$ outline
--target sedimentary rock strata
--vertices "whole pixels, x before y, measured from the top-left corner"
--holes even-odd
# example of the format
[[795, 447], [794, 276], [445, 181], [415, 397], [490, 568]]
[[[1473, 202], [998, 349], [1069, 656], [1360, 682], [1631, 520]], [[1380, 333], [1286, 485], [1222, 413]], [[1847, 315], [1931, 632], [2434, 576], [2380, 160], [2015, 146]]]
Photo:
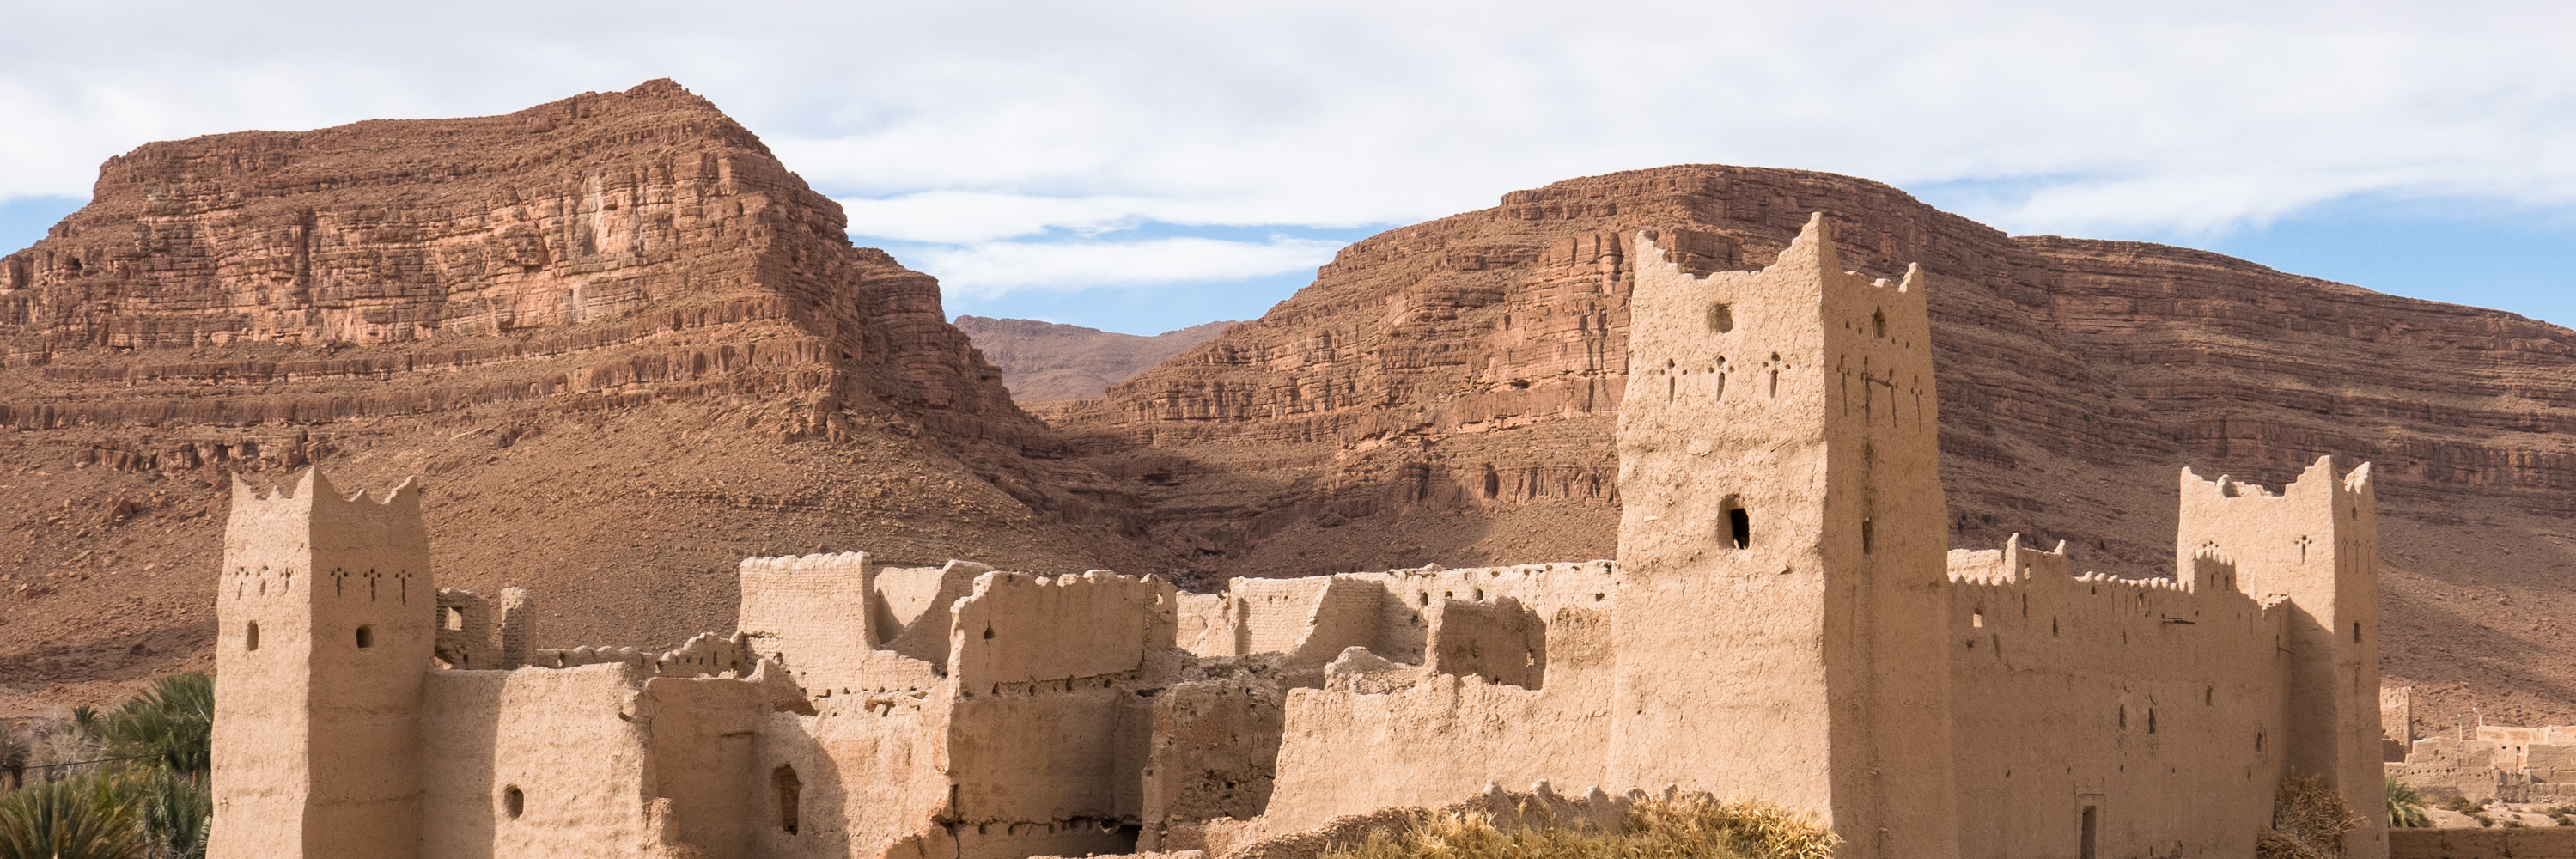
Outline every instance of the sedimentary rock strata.
[[790, 172], [757, 137], [678, 85], [658, 80], [621, 93], [592, 93], [498, 117], [370, 122], [306, 132], [246, 132], [147, 145], [104, 164], [92, 203], [0, 264], [0, 444], [0, 594], [10, 594], [0, 676], [36, 682], [143, 674], [196, 655], [208, 630], [201, 577], [161, 578], [168, 570], [209, 565], [225, 471], [270, 472], [324, 460], [362, 480], [420, 472], [442, 498], [440, 566], [458, 582], [492, 587], [502, 575], [571, 596], [558, 648], [612, 638], [660, 642], [729, 622], [732, 564], [745, 554], [849, 545], [935, 563], [995, 535], [1029, 549], [1028, 565], [1151, 567], [1122, 554], [1115, 505], [1057, 457], [1053, 433], [1013, 406], [998, 373], [944, 317], [935, 279], [847, 241], [841, 209]]

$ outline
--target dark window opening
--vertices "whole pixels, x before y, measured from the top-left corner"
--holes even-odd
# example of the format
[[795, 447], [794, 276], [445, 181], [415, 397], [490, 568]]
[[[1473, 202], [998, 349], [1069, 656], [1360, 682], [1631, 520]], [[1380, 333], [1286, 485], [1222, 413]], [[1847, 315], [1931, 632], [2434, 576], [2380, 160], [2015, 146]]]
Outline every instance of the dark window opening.
[[774, 771], [773, 776], [781, 830], [790, 835], [798, 833], [798, 814], [801, 791], [801, 783], [791, 765], [781, 765]]
[[2357, 644], [2362, 642], [2362, 627], [2359, 622], [2355, 622], [2352, 626], [2352, 632], [2353, 642]]
[[2081, 814], [2081, 825], [2079, 849], [2079, 859], [2096, 859], [2098, 835], [2098, 816], [2096, 806], [2083, 806]]
[[1883, 310], [1874, 312], [1872, 320], [1872, 336], [1877, 339], [1885, 339], [1887, 335], [1887, 325]]
[[2121, 705], [2118, 709], [2117, 716], [2117, 727], [2122, 730], [2126, 730], [2127, 726], [2126, 712], [2125, 705]]
[[2150, 708], [2147, 714], [2147, 733], [2154, 734], [2157, 732], [2157, 715], [2154, 709]]
[[259, 626], [255, 622], [248, 624], [245, 637], [245, 650], [250, 651], [255, 651], [259, 648], [260, 640]]
[[508, 819], [518, 819], [523, 815], [525, 808], [525, 799], [523, 791], [515, 785], [505, 787], [502, 798], [503, 811]]
[[1710, 331], [1718, 333], [1726, 333], [1732, 330], [1733, 322], [1730, 305], [1723, 303], [1716, 303], [1711, 305], [1707, 313], [1707, 324]]
[[1724, 505], [1728, 540], [1732, 548], [1741, 549], [1748, 548], [1750, 540], [1750, 525], [1749, 512], [1733, 499], [1729, 499]]
[[355, 632], [355, 639], [357, 647], [361, 649], [370, 649], [374, 644], [374, 638], [372, 626], [359, 626]]
[[1865, 555], [1874, 553], [1873, 529], [1871, 519], [1865, 518], [1860, 521], [1860, 535], [1861, 549]]

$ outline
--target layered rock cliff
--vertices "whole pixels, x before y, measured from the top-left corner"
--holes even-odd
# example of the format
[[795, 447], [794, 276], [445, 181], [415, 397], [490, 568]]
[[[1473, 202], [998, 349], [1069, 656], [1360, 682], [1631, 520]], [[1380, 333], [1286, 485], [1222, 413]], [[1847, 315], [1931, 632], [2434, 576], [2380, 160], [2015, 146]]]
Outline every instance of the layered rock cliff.
[[2524, 606], [2576, 595], [2550, 568], [2576, 557], [2564, 544], [2576, 470], [2570, 424], [2576, 332], [2504, 313], [2382, 295], [2199, 251], [2145, 244], [2005, 235], [1874, 182], [1821, 173], [1684, 165], [1586, 178], [1506, 195], [1500, 206], [1388, 232], [1351, 245], [1288, 302], [1061, 415], [1057, 424], [1083, 437], [1087, 459], [1148, 501], [1156, 537], [1216, 574], [1278, 575], [1423, 563], [1466, 564], [1605, 557], [1615, 552], [1614, 418], [1625, 384], [1626, 293], [1637, 230], [1648, 230], [1693, 269], [1742, 269], [1768, 264], [1813, 211], [1833, 219], [1845, 265], [1886, 277], [1920, 261], [1932, 275], [1944, 471], [1956, 547], [1991, 548], [2012, 533], [2070, 544], [2079, 565], [2134, 576], [2170, 572], [2176, 473], [2182, 466], [2279, 485], [2320, 454], [2376, 463], [2387, 524], [2390, 676], [2448, 704], [2483, 694], [2490, 720], [2518, 706], [2531, 720], [2576, 715], [2576, 680], [2555, 619]]
[[847, 241], [841, 209], [790, 172], [757, 137], [678, 85], [658, 80], [622, 93], [591, 93], [499, 117], [371, 122], [307, 132], [246, 132], [147, 145], [104, 164], [92, 202], [31, 247], [0, 259], [0, 428], [0, 617], [0, 677], [18, 681], [127, 676], [185, 663], [207, 639], [228, 471], [273, 480], [306, 463], [330, 463], [343, 486], [385, 486], [412, 472], [428, 476], [440, 583], [486, 589], [524, 583], [551, 605], [539, 635], [555, 644], [671, 644], [690, 633], [731, 628], [733, 562], [750, 554], [853, 548], [925, 563], [962, 555], [1049, 572], [1153, 566], [1125, 549], [1118, 501], [1010, 400], [998, 373], [943, 316], [936, 280]]

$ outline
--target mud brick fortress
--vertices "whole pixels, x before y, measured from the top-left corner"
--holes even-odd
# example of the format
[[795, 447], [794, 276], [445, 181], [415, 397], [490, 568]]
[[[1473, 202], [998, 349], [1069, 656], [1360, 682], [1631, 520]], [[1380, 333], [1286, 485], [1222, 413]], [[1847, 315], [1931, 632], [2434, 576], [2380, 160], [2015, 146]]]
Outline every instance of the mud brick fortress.
[[[1922, 272], [1894, 284], [1844, 272], [1820, 217], [1767, 270], [1689, 275], [1638, 236], [1629, 390], [1619, 416], [1619, 558], [1474, 569], [1421, 568], [1291, 579], [1240, 578], [1216, 595], [1104, 571], [1045, 577], [958, 561], [939, 567], [884, 567], [862, 553], [743, 560], [738, 629], [665, 652], [531, 649], [534, 599], [516, 588], [488, 600], [434, 586], [417, 484], [345, 497], [318, 473], [266, 494], [237, 482], [222, 575], [212, 857], [865, 857], [987, 859], [1201, 849], [1217, 855], [1385, 806], [1441, 806], [1507, 784], [1604, 804], [1671, 785], [1807, 808], [1839, 832], [1852, 859], [2250, 856], [2284, 777], [2322, 775], [2361, 810], [2381, 805], [2376, 521], [2368, 466], [2341, 475], [2323, 458], [2281, 492], [2182, 471], [2174, 577], [2132, 581], [2077, 573], [2060, 547], [1953, 550], [1936, 463], [1936, 403]], [[2387, 834], [2374, 819], [2347, 838], [2347, 856], [2385, 857]]]

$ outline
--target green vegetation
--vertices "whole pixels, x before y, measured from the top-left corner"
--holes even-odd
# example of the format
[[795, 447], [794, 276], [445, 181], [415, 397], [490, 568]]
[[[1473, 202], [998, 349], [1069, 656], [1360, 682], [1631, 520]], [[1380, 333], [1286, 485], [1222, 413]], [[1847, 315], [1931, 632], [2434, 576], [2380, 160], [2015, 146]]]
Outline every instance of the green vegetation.
[[133, 804], [115, 779], [83, 777], [57, 781], [43, 781], [0, 798], [0, 857], [11, 859], [138, 859], [146, 855]]
[[203, 856], [212, 813], [210, 783], [213, 680], [201, 672], [165, 676], [112, 712], [100, 713], [88, 707], [76, 708], [71, 721], [40, 730], [32, 741], [0, 729], [0, 820], [0, 859], [196, 859]]
[[2387, 811], [2387, 825], [2393, 828], [2425, 828], [2431, 825], [2426, 813], [2425, 802], [2419, 793], [2410, 785], [2394, 777], [2386, 777], [2385, 784]]
[[1433, 814], [1400, 834], [1373, 832], [1362, 845], [1328, 851], [1323, 859], [1830, 859], [1838, 839], [1831, 831], [1802, 815], [1764, 803], [1725, 802], [1703, 792], [1637, 802], [1618, 832], [1591, 825], [1526, 827], [1504, 832], [1483, 814]]

